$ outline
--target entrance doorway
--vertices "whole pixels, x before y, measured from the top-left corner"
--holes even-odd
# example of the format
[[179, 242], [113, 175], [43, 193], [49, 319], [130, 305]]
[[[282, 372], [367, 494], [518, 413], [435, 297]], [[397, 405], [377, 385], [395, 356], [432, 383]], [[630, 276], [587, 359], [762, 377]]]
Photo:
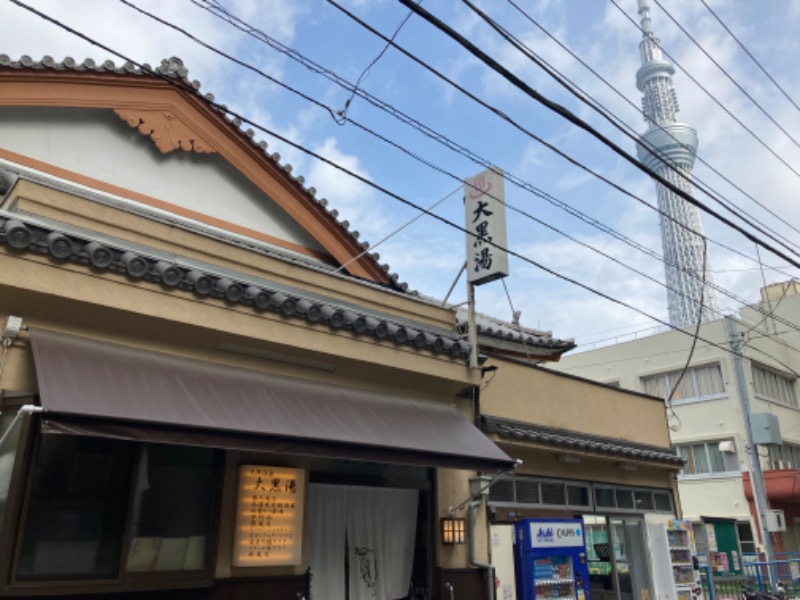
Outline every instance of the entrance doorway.
[[647, 552], [644, 521], [640, 517], [584, 515], [583, 518], [585, 530], [590, 574], [592, 600], [649, 600], [652, 596], [652, 589]]

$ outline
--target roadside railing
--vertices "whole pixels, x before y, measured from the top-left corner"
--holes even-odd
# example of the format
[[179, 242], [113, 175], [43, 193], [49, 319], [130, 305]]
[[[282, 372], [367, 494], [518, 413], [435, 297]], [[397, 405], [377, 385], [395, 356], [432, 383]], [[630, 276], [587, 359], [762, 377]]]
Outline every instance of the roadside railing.
[[[704, 594], [707, 600], [739, 600], [743, 597], [742, 592], [746, 590], [761, 592], [780, 593], [788, 600], [800, 600], [800, 554], [795, 552], [793, 557], [772, 561], [755, 560], [759, 556], [753, 555], [747, 555], [742, 558], [742, 576], [715, 576], [709, 566], [705, 565], [700, 567], [701, 580]], [[773, 588], [770, 581], [775, 581], [780, 589]], [[790, 553], [781, 553], [782, 556]]]

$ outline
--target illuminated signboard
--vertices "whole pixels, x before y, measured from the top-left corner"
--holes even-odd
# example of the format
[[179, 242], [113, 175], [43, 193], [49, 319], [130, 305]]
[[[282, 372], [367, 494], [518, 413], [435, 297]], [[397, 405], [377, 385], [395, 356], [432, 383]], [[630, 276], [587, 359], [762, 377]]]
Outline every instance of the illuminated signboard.
[[233, 557], [233, 565], [239, 567], [250, 567], [296, 565], [301, 562], [303, 533], [302, 529], [305, 485], [305, 472], [301, 469], [255, 465], [242, 465], [239, 470], [238, 498]]

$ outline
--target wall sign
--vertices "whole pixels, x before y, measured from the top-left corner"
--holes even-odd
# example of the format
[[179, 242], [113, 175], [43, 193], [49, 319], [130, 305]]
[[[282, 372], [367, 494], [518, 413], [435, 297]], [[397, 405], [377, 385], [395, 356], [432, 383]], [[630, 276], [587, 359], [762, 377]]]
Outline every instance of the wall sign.
[[540, 548], [579, 547], [584, 546], [583, 528], [580, 524], [576, 524], [557, 521], [550, 522], [540, 521], [530, 523], [531, 532], [531, 548]]
[[233, 556], [233, 565], [239, 567], [284, 566], [300, 564], [302, 554], [305, 470], [255, 465], [242, 465], [239, 470], [238, 496]]
[[465, 228], [468, 232], [466, 241], [468, 281], [475, 285], [483, 284], [508, 275], [508, 253], [503, 249], [507, 248], [504, 191], [504, 179], [500, 170], [490, 169], [465, 180], [464, 196], [465, 208]]

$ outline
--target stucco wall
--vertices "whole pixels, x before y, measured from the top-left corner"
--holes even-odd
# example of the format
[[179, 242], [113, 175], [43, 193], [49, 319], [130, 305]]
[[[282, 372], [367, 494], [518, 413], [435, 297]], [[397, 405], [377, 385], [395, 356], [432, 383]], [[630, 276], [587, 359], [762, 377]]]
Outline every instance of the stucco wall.
[[495, 373], [487, 375], [487, 384], [481, 394], [481, 412], [495, 416], [548, 426], [654, 445], [669, 446], [663, 403], [651, 398], [569, 377], [544, 369], [498, 360], [491, 360], [486, 364], [499, 367]]
[[0, 135], [5, 149], [79, 174], [127, 189], [313, 249], [322, 251], [322, 247], [284, 212], [218, 156], [177, 150], [165, 155], [158, 150], [150, 139], [129, 126], [109, 109], [25, 107], [1, 107], [0, 112]]

